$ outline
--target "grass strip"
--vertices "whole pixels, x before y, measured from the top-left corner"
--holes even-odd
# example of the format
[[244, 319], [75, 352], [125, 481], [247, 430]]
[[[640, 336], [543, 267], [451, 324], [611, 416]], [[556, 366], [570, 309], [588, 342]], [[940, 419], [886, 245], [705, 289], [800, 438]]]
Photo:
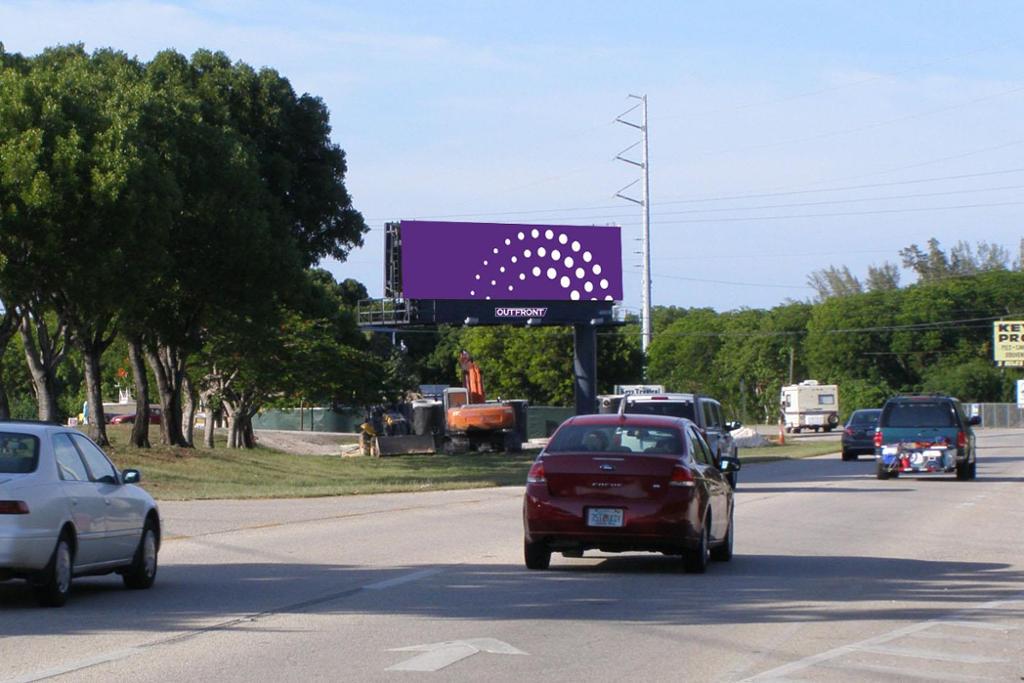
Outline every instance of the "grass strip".
[[[107, 432], [112, 444], [107, 451], [118, 468], [138, 468], [143, 474], [142, 485], [155, 497], [162, 500], [292, 498], [459, 489], [522, 485], [537, 451], [518, 454], [415, 455], [380, 458], [289, 454], [264, 448], [246, 450], [225, 448], [221, 439], [216, 449], [196, 448], [191, 449], [155, 445], [149, 449], [137, 449], [127, 444], [131, 426], [110, 425]], [[739, 449], [741, 460], [746, 464], [819, 455], [838, 451], [838, 444], [830, 441]], [[155, 428], [150, 436], [156, 440], [159, 434]]]

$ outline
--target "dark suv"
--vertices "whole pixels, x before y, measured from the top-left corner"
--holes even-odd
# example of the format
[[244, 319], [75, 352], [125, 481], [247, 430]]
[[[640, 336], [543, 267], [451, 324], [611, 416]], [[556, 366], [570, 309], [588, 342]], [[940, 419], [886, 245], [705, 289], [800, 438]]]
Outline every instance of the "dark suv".
[[874, 441], [878, 479], [886, 479], [897, 476], [901, 473], [916, 474], [955, 472], [958, 480], [974, 479], [976, 475], [975, 437], [972, 427], [981, 421], [976, 417], [968, 418], [958, 400], [952, 397], [940, 395], [896, 396], [888, 400], [883, 407], [874, 436]]
[[667, 393], [650, 395], [628, 395], [623, 397], [619, 406], [619, 414], [637, 414], [660, 415], [687, 418], [695, 423], [711, 448], [716, 464], [723, 460], [730, 460], [727, 477], [732, 487], [736, 487], [737, 472], [740, 468], [740, 464], [737, 447], [731, 433], [742, 426], [738, 421], [725, 422], [720, 402], [710, 397], [698, 394]]

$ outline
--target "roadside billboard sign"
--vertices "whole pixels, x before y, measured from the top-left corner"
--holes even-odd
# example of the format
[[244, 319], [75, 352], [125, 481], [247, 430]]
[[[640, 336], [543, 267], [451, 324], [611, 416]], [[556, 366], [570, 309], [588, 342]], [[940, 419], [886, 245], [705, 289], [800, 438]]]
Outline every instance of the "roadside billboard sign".
[[993, 357], [995, 362], [1007, 366], [1024, 366], [1024, 321], [994, 321], [993, 326]]
[[400, 222], [402, 293], [406, 299], [464, 300], [473, 301], [621, 301], [623, 297], [621, 231], [618, 226], [579, 226], [418, 221]]

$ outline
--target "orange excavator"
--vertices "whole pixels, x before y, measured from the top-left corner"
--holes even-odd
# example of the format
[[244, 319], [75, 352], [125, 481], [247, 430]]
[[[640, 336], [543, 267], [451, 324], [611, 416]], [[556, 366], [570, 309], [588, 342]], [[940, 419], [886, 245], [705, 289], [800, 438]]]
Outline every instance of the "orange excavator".
[[522, 441], [516, 426], [516, 411], [511, 403], [503, 401], [487, 401], [483, 385], [482, 374], [478, 366], [466, 350], [462, 350], [459, 356], [459, 364], [462, 371], [463, 387], [446, 389], [443, 394], [444, 409], [446, 422], [444, 450], [448, 453], [461, 453], [471, 450], [488, 450], [512, 452], [521, 452]]
[[[432, 398], [416, 400], [407, 406], [412, 414], [413, 433], [393, 433], [383, 425], [379, 435], [368, 423], [363, 425], [365, 453], [378, 456], [434, 453], [440, 450], [448, 454], [458, 454], [470, 451], [502, 451], [516, 453], [522, 450], [522, 436], [525, 432], [525, 401], [486, 401], [481, 370], [467, 351], [463, 350], [458, 357], [464, 386], [447, 388], [440, 393], [440, 401]], [[424, 415], [437, 416], [422, 419]]]

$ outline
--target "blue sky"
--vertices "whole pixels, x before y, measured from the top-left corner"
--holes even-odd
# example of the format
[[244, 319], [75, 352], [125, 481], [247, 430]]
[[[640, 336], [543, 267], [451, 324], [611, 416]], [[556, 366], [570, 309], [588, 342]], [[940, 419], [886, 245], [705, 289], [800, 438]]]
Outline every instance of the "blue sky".
[[110, 46], [148, 60], [159, 49], [218, 49], [255, 66], [271, 66], [290, 79], [296, 90], [321, 96], [331, 110], [334, 138], [349, 155], [348, 189], [373, 230], [345, 264], [324, 263], [338, 278], [355, 277], [378, 296], [382, 288], [382, 225], [387, 220], [419, 218], [622, 225], [626, 308], [639, 308], [639, 209], [613, 195], [636, 177], [636, 169], [612, 158], [637, 139], [637, 132], [612, 120], [631, 105], [630, 92], [649, 96], [653, 303], [730, 310], [808, 298], [807, 273], [831, 265], [845, 265], [862, 277], [871, 263], [898, 262], [898, 249], [936, 237], [948, 248], [958, 240], [999, 242], [1016, 255], [1024, 225], [1024, 49], [1020, 37], [1024, 8], [1019, 2], [644, 2], [288, 2], [5, 2], [0, 7], [0, 39], [8, 51], [32, 54], [57, 43], [82, 42], [90, 49]]

